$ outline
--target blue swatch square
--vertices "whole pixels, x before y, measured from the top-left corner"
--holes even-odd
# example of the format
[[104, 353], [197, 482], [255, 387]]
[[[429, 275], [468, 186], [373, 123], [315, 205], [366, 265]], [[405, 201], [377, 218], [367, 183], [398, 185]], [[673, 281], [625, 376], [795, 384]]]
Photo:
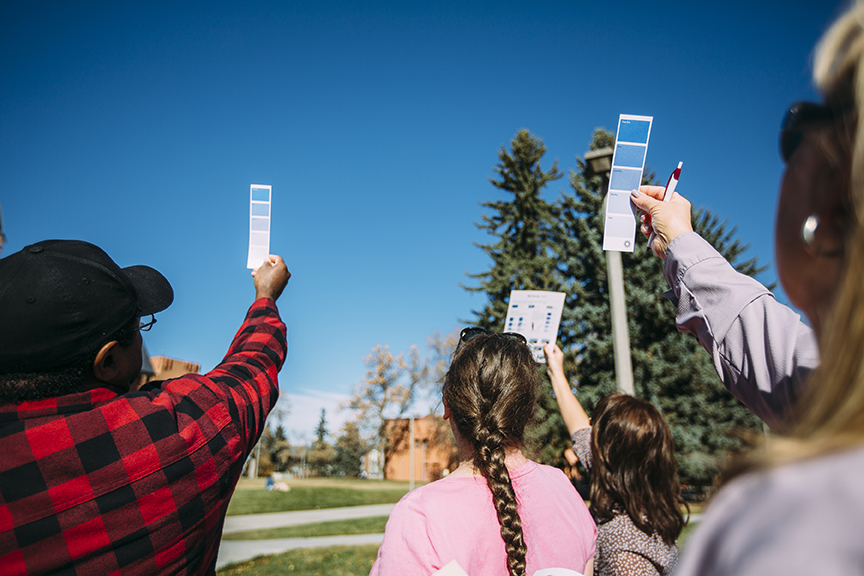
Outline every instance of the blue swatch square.
[[621, 119], [619, 123], [618, 138], [618, 142], [627, 142], [647, 144], [650, 127], [650, 121], [644, 121], [625, 119]]
[[618, 144], [616, 147], [614, 166], [622, 166], [642, 169], [644, 162], [645, 154], [647, 150], [647, 146], [638, 145]]

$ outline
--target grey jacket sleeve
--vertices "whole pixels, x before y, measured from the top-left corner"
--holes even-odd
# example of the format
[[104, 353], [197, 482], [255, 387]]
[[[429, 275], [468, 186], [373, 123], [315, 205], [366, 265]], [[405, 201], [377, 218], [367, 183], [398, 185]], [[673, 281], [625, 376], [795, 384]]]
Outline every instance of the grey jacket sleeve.
[[692, 333], [711, 355], [716, 369], [726, 388], [772, 428], [782, 428], [803, 383], [819, 362], [818, 347], [813, 333], [790, 308], [776, 302], [773, 295], [757, 281], [736, 271], [711, 245], [693, 231], [676, 237], [669, 245], [664, 266], [664, 276], [672, 291], [666, 294], [676, 306], [676, 323], [679, 331]]

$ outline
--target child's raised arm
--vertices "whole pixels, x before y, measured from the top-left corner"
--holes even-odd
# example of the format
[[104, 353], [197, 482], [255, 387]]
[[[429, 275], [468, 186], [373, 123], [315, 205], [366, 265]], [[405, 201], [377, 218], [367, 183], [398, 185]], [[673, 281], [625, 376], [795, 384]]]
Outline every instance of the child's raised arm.
[[567, 430], [571, 436], [575, 431], [590, 427], [590, 422], [587, 414], [581, 404], [573, 393], [564, 373], [563, 364], [563, 353], [556, 343], [548, 343], [543, 346], [547, 364], [547, 373], [551, 381], [556, 400]]

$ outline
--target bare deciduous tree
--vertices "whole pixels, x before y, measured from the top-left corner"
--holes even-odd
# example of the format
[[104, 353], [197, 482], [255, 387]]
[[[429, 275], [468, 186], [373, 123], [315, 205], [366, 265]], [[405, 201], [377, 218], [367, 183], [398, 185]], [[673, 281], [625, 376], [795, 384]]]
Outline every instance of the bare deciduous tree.
[[377, 345], [364, 360], [367, 367], [366, 379], [356, 386], [349, 401], [342, 407], [355, 411], [357, 426], [371, 437], [371, 443], [379, 448], [384, 457], [385, 464], [395, 442], [387, 442], [387, 419], [404, 417], [412, 405], [418, 394], [428, 383], [429, 368], [416, 345], [412, 345], [407, 354], [400, 353], [394, 356], [386, 345]]

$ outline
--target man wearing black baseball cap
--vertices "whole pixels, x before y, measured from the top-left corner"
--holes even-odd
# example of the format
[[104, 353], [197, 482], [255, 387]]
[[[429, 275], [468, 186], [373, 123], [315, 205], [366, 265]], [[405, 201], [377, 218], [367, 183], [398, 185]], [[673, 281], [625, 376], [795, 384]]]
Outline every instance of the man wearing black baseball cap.
[[277, 376], [287, 352], [286, 331], [275, 304], [291, 276], [281, 258], [273, 256], [253, 274], [256, 298], [221, 364], [206, 375], [191, 374], [172, 380], [147, 384], [136, 392], [129, 389], [141, 370], [141, 329], [147, 329], [173, 301], [173, 289], [161, 273], [147, 266], [118, 267], [99, 247], [80, 241], [49, 240], [28, 247], [0, 261], [0, 574], [25, 574], [50, 572], [146, 574], [165, 573], [191, 574], [214, 573], [225, 510], [246, 458], [261, 434], [266, 417], [278, 398]]

